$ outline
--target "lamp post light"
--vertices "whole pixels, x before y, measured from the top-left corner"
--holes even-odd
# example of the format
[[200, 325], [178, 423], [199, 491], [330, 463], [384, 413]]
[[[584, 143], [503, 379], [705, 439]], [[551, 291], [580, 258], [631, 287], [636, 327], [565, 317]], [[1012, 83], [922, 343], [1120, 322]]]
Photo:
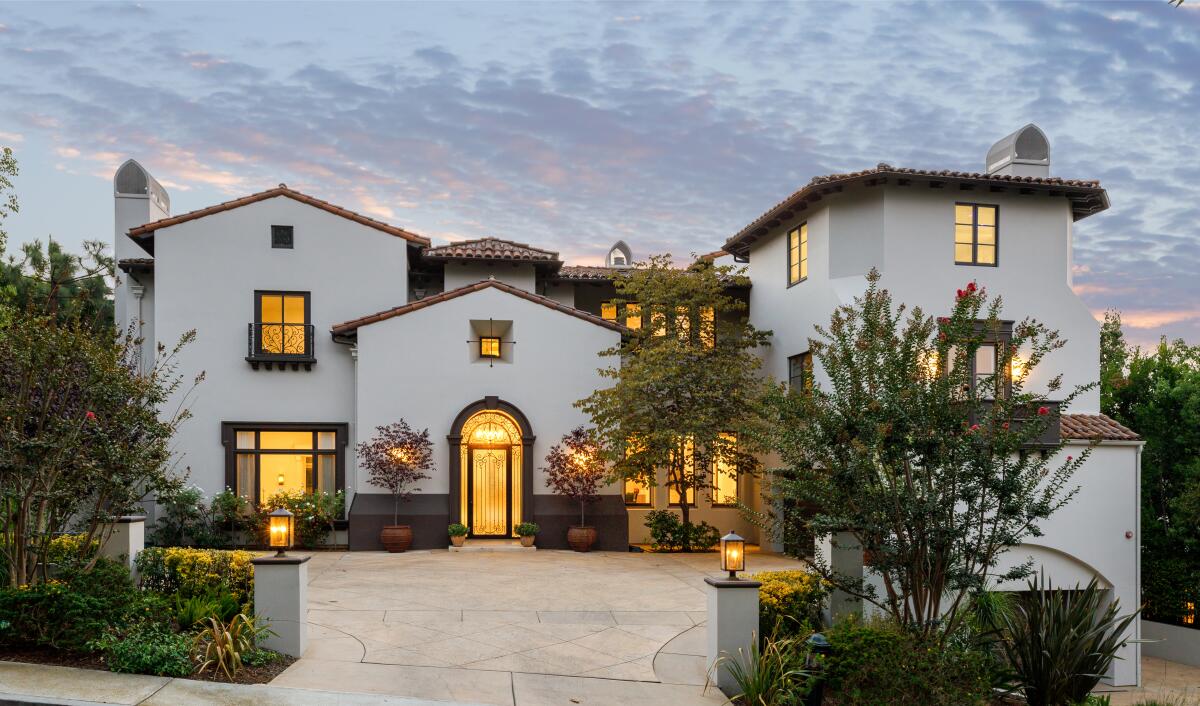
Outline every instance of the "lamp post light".
[[269, 546], [277, 549], [277, 557], [286, 557], [286, 550], [292, 547], [294, 539], [294, 515], [284, 508], [280, 507], [269, 513]]
[[809, 651], [805, 659], [805, 670], [817, 677], [805, 700], [805, 706], [820, 706], [823, 700], [824, 684], [823, 672], [825, 667], [825, 659], [831, 653], [832, 647], [827, 638], [822, 633], [815, 633], [806, 641]]
[[737, 579], [737, 571], [745, 571], [745, 540], [732, 531], [720, 539], [721, 570], [729, 572], [729, 579]]

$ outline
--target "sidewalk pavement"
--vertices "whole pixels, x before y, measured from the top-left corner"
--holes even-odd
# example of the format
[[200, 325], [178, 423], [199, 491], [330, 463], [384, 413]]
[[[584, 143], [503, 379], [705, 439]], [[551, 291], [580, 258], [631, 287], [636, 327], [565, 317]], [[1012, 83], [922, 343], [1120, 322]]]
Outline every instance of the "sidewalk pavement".
[[479, 706], [475, 704], [353, 693], [344, 693], [263, 685], [244, 685], [108, 672], [87, 669], [0, 661], [0, 706], [18, 706], [52, 704], [67, 706], [103, 704], [118, 704], [124, 706], [209, 706], [216, 704], [227, 706]]

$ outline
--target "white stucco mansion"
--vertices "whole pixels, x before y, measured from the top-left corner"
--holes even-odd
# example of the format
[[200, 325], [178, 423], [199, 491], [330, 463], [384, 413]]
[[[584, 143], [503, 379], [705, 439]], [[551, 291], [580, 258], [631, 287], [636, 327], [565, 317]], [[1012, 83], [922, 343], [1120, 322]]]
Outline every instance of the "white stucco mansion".
[[[612, 276], [634, 259], [624, 242], [612, 246], [604, 266], [567, 265], [555, 252], [494, 237], [434, 247], [429, 238], [280, 186], [182, 215], [171, 215], [168, 194], [143, 166], [130, 159], [115, 174], [115, 251], [122, 273], [116, 291], [117, 324], [139, 326], [149, 351], [193, 328], [199, 334], [178, 359], [185, 375], [205, 371], [206, 379], [188, 398], [193, 415], [176, 438], [180, 465], [190, 468], [191, 480], [212, 494], [226, 487], [257, 499], [281, 489], [346, 490], [350, 549], [379, 549], [378, 529], [391, 521], [391, 500], [356, 470], [354, 447], [378, 426], [402, 419], [432, 432], [437, 468], [402, 511], [402, 522], [413, 525], [417, 547], [446, 546], [446, 524], [462, 520], [475, 536], [507, 536], [522, 519], [541, 524], [540, 546], [562, 547], [576, 508], [550, 493], [539, 470], [549, 447], [585, 419], [572, 404], [600, 385], [598, 352], [616, 345], [623, 331], [613, 305]], [[774, 379], [802, 385], [804, 375], [823, 375], [807, 355], [812, 327], [864, 289], [867, 270], [877, 266], [897, 300], [933, 313], [947, 306], [955, 289], [972, 279], [1003, 297], [1010, 316], [1034, 315], [1070, 341], [1044, 361], [1035, 374], [1063, 373], [1064, 389], [1098, 380], [1098, 323], [1072, 290], [1072, 223], [1108, 208], [1108, 196], [1098, 182], [1049, 177], [1049, 143], [1038, 127], [1026, 126], [990, 149], [982, 173], [906, 169], [883, 164], [855, 173], [819, 176], [732, 235], [715, 255], [748, 263], [750, 318], [757, 327], [775, 331], [763, 368]], [[1056, 431], [1073, 446], [1102, 441], [1077, 477], [1079, 496], [1047, 523], [1045, 536], [1012, 552], [1014, 562], [1032, 556], [1059, 585], [1098, 576], [1127, 609], [1139, 605], [1139, 442], [1136, 435], [1100, 414], [1097, 390], [1081, 397]], [[664, 488], [613, 487], [588, 511], [599, 532], [598, 548], [619, 549], [645, 538], [644, 513], [678, 502]], [[761, 505], [756, 479], [718, 476], [711, 492], [697, 494], [693, 516], [755, 540], [759, 532], [741, 518], [735, 504]], [[1138, 682], [1137, 645], [1130, 645], [1111, 676], [1118, 685]], [[973, 362], [982, 375], [995, 365], [994, 347]], [[716, 244], [694, 243], [699, 252]]]

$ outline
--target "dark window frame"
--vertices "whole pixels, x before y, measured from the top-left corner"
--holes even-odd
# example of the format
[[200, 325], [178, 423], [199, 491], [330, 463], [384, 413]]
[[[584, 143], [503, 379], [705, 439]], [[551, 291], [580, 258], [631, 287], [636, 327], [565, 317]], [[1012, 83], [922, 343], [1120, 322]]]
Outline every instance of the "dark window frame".
[[[264, 290], [255, 290], [253, 296], [254, 327], [256, 332], [256, 343], [251, 357], [263, 360], [302, 360], [315, 358], [315, 339], [311, 341], [307, 335], [308, 327], [312, 326], [311, 305], [311, 291]], [[261, 332], [263, 324], [272, 325], [298, 325], [279, 322], [264, 322], [262, 318], [262, 300], [264, 296], [302, 296], [304, 300], [304, 313], [305, 349], [303, 353], [277, 353], [264, 350], [261, 343]]]
[[294, 226], [288, 225], [271, 225], [271, 245], [272, 249], [294, 249]]
[[[501, 352], [501, 348], [503, 341], [500, 336], [481, 336], [479, 340], [480, 345], [479, 354], [481, 358], [498, 359], [502, 357]], [[486, 342], [495, 342], [495, 354], [485, 352], [484, 346]]]
[[[806, 250], [808, 240], [808, 222], [804, 221], [793, 228], [785, 231], [785, 247], [786, 255], [785, 259], [786, 269], [785, 275], [788, 288], [798, 285], [808, 279], [807, 268], [808, 257], [801, 254]], [[797, 233], [797, 246], [795, 251], [798, 274], [798, 279], [792, 280], [792, 258], [791, 237], [792, 233]]]
[[[719, 460], [714, 458], [712, 462], [712, 487], [710, 495], [711, 502], [711, 506], [715, 508], [735, 508], [741, 506], [741, 491], [742, 473], [735, 467], [733, 477], [735, 488], [734, 502], [729, 503], [719, 500], [717, 482], [719, 472], [718, 467]], [[739, 444], [740, 440], [735, 438], [735, 446]], [[731, 431], [730, 435], [734, 435]]]
[[[955, 215], [959, 206], [968, 206], [972, 208], [972, 240], [971, 244], [972, 252], [972, 258], [971, 262], [959, 261], [956, 253], [954, 257], [955, 266], [999, 267], [1000, 213], [1000, 204], [969, 202], [955, 202]], [[979, 223], [978, 210], [980, 206], [995, 209], [994, 229], [995, 233], [994, 252], [994, 263], [982, 263], [978, 261], [979, 233]], [[957, 225], [968, 225], [958, 223], [956, 214], [953, 220], [952, 238]], [[953, 237], [952, 244], [957, 245], [957, 239]]]
[[630, 502], [627, 498], [627, 494], [626, 489], [629, 483], [637, 483], [628, 479], [623, 479], [622, 484], [622, 498], [626, 507], [635, 508], [654, 508], [654, 499], [655, 485], [646, 486], [648, 491], [647, 493], [648, 501], [644, 503], [638, 502]]
[[[1006, 396], [1011, 395], [1012, 382], [1010, 371], [1002, 370], [1000, 365], [1003, 348], [1010, 346], [1012, 338], [1013, 320], [1000, 320], [998, 331], [985, 330], [986, 322], [982, 321], [975, 321], [976, 334], [980, 336], [980, 346], [991, 346], [994, 350], [994, 375], [999, 376], [1004, 388], [1002, 393]], [[971, 355], [966, 362], [969, 373], [971, 387], [972, 391], [977, 391], [978, 379], [976, 355]]]
[[[332, 422], [221, 422], [221, 442], [225, 449], [225, 487], [237, 492], [237, 460], [239, 455], [251, 455], [255, 456], [250, 501], [257, 508], [259, 504], [261, 467], [259, 461], [261, 455], [282, 454], [298, 455], [308, 451], [314, 456], [314, 476], [316, 471], [315, 457], [319, 455], [333, 455], [335, 459], [335, 485], [334, 492], [346, 490], [346, 450], [348, 443], [348, 423]], [[309, 450], [284, 450], [261, 449], [260, 435], [264, 431], [311, 431], [313, 435], [313, 448]], [[237, 432], [255, 432], [255, 450], [242, 450], [237, 449]], [[335, 432], [334, 450], [318, 450], [318, 432]], [[306, 487], [311, 492], [316, 490], [316, 477], [306, 479]], [[345, 529], [344, 517], [337, 529]]]
[[[787, 357], [789, 392], [799, 392], [811, 389], [813, 382], [813, 357], [810, 350]], [[794, 374], [797, 361], [800, 368], [799, 375]], [[798, 390], [796, 380], [801, 382]]]

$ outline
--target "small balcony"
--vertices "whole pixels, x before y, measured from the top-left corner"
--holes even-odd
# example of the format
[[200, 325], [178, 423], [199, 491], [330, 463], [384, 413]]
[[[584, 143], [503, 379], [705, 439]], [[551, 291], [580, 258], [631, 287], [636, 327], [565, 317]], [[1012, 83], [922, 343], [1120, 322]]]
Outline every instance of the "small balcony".
[[290, 366], [292, 370], [311, 370], [312, 365], [316, 363], [314, 343], [314, 326], [309, 324], [250, 323], [248, 327], [248, 351], [246, 359], [256, 371], [261, 365], [269, 370], [276, 368], [284, 370]]
[[[1059, 414], [1061, 401], [1045, 401], [1041, 406], [1046, 407], [1047, 413], [1053, 416], [1052, 420], [1038, 437], [1030, 440], [1024, 447], [1029, 450], [1043, 449], [1056, 447], [1060, 444], [1061, 432], [1061, 420]], [[1031, 406], [1024, 405], [1014, 408], [1011, 422], [1015, 429], [1028, 420], [1036, 419], [1038, 415], [1038, 405]], [[977, 412], [968, 415], [969, 421], [973, 424], [983, 419], [986, 415], [982, 412]], [[989, 404], [985, 399], [984, 404]]]

